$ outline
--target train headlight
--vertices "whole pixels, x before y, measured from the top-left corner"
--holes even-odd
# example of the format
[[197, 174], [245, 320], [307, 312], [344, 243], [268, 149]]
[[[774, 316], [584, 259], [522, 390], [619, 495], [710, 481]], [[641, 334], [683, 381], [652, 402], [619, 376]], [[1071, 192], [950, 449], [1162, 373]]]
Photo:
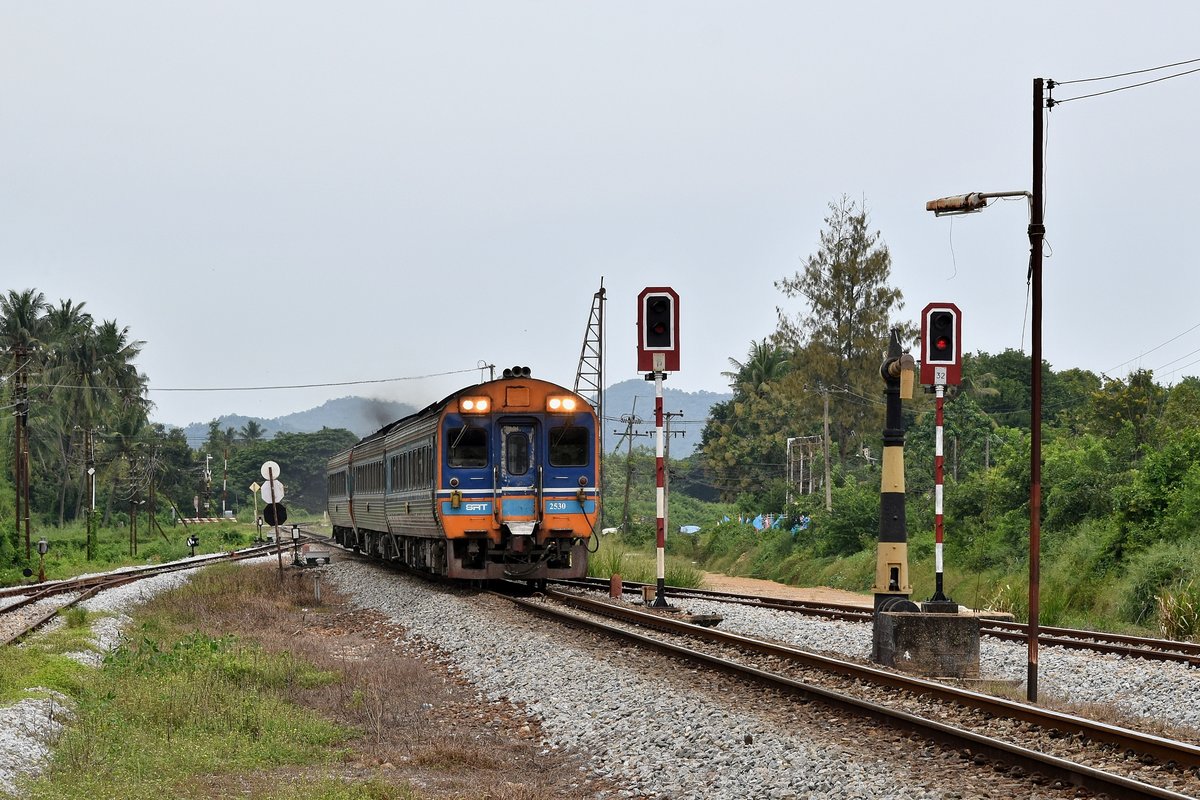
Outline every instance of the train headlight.
[[570, 413], [575, 411], [577, 407], [577, 402], [574, 397], [566, 396], [552, 396], [547, 398], [547, 411], [551, 412], [566, 413]]
[[487, 413], [490, 409], [490, 399], [486, 397], [465, 397], [460, 399], [459, 408], [462, 413], [469, 413], [476, 414]]

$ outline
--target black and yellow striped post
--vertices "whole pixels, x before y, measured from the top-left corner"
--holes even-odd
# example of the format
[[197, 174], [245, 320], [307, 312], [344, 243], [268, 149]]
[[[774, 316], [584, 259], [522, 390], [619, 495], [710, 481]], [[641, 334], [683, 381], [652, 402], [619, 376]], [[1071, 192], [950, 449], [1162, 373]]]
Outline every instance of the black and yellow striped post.
[[912, 591], [908, 572], [905, 496], [904, 455], [905, 434], [903, 429], [901, 399], [912, 399], [915, 364], [913, 355], [901, 352], [898, 330], [892, 329], [887, 354], [880, 371], [885, 383], [886, 415], [883, 439], [881, 498], [876, 574], [874, 589], [874, 607], [876, 611], [920, 611], [909, 599]]

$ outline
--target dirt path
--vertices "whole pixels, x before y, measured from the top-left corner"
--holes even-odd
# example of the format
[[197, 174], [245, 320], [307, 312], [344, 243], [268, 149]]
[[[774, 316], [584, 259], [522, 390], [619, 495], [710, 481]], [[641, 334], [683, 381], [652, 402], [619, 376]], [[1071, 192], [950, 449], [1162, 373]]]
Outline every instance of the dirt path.
[[704, 572], [703, 588], [712, 590], [761, 595], [800, 600], [832, 602], [847, 604], [856, 604], [868, 608], [872, 606], [873, 600], [872, 596], [828, 587], [816, 587], [806, 588], [790, 586], [772, 581], [752, 578], [729, 576], [724, 574]]

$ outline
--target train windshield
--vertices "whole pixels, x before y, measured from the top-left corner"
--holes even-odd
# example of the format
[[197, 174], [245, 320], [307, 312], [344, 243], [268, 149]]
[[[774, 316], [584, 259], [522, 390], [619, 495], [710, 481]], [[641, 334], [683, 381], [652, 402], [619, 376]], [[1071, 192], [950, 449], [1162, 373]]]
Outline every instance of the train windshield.
[[471, 468], [486, 467], [488, 463], [488, 438], [486, 429], [471, 427], [452, 428], [447, 431], [447, 438], [449, 442], [448, 456], [449, 466], [459, 468]]
[[589, 462], [589, 434], [587, 428], [580, 426], [551, 428], [549, 432], [549, 461], [552, 466], [586, 466]]
[[514, 476], [524, 475], [529, 471], [530, 465], [529, 436], [523, 431], [516, 430], [507, 432], [505, 442], [505, 469], [508, 474]]

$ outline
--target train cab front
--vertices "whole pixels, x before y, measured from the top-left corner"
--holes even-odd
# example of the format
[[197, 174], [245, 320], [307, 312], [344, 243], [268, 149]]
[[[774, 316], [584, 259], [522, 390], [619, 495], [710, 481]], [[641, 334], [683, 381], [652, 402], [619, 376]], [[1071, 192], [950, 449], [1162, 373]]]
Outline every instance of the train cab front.
[[597, 428], [594, 412], [580, 397], [545, 382], [519, 379], [486, 383], [459, 397], [456, 407], [448, 408], [440, 423], [441, 486], [438, 506], [447, 541], [448, 576], [455, 578], [479, 580], [498, 579], [537, 581], [583, 577], [587, 570], [587, 544], [598, 520], [599, 500], [596, 460]]

